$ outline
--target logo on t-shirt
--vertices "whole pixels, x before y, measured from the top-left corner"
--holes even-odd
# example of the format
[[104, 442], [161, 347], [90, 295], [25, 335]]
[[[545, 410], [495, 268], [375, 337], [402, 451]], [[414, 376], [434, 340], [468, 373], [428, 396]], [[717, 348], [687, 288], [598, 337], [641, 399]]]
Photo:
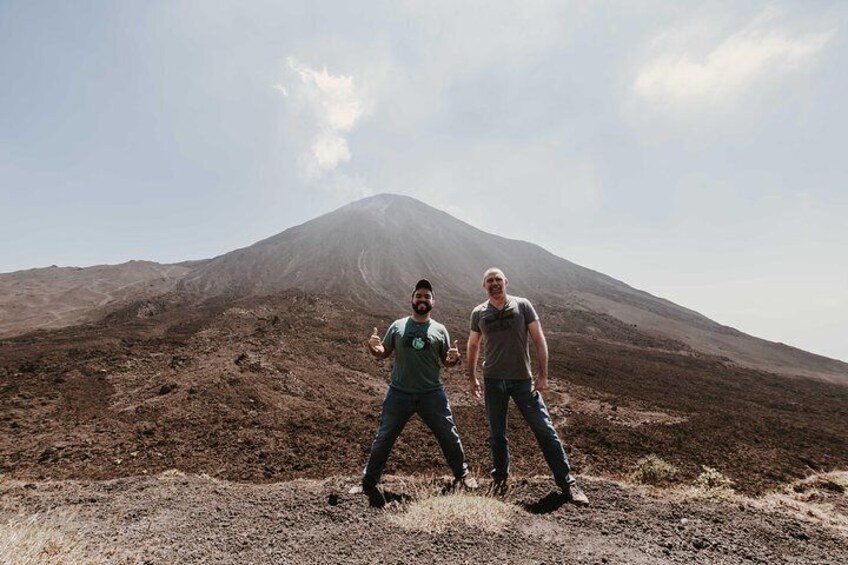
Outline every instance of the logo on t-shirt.
[[430, 341], [429, 337], [425, 336], [405, 335], [403, 341], [404, 346], [409, 347], [418, 351], [430, 348]]
[[487, 332], [496, 332], [508, 330], [512, 327], [516, 319], [516, 310], [508, 306], [503, 309], [492, 314], [484, 312], [481, 321], [485, 325]]

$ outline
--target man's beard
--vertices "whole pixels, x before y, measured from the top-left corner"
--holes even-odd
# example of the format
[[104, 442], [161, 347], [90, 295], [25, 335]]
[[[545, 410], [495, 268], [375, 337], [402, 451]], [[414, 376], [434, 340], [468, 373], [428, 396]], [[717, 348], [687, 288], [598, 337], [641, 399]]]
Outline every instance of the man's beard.
[[417, 303], [413, 303], [412, 308], [414, 313], [421, 315], [425, 315], [432, 310], [432, 305], [427, 302], [419, 302]]

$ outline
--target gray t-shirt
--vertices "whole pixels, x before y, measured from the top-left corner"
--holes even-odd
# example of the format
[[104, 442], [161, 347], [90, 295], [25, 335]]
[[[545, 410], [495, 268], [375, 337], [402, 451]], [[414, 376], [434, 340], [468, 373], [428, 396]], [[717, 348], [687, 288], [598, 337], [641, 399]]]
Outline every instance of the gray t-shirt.
[[540, 318], [528, 299], [508, 295], [508, 299], [503, 309], [499, 310], [487, 301], [474, 308], [471, 315], [470, 331], [482, 333], [484, 340], [484, 351], [483, 374], [485, 378], [521, 380], [531, 378], [531, 370], [528, 339], [528, 325]]
[[392, 347], [395, 352], [395, 358], [390, 386], [404, 392], [415, 393], [427, 392], [441, 388], [440, 375], [440, 364], [446, 357], [450, 342], [449, 334], [445, 326], [433, 320], [421, 324], [409, 316], [392, 322], [382, 341], [384, 347]]

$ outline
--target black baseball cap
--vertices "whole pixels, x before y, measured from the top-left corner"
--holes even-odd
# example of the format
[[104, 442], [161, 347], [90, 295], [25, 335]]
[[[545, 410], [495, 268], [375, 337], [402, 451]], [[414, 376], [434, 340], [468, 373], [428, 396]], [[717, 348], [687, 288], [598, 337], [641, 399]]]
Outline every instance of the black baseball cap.
[[425, 279], [420, 279], [416, 284], [414, 288], [413, 292], [418, 290], [419, 289], [423, 288], [429, 290], [433, 293], [433, 289], [431, 284], [429, 280]]

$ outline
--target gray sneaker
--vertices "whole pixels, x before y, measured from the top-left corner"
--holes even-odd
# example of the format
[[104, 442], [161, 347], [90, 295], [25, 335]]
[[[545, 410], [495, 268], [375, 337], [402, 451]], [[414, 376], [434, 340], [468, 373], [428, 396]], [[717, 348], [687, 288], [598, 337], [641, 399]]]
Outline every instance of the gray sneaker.
[[361, 484], [357, 484], [353, 486], [348, 490], [348, 493], [353, 495], [357, 494], [361, 494], [364, 492], [363, 488]]
[[562, 492], [567, 501], [578, 506], [589, 506], [589, 502], [588, 498], [581, 488], [575, 484], [572, 484], [562, 489]]
[[461, 488], [465, 490], [472, 491], [477, 490], [479, 487], [477, 480], [469, 473], [464, 476], [460, 478], [455, 479], [453, 486], [456, 488]]

